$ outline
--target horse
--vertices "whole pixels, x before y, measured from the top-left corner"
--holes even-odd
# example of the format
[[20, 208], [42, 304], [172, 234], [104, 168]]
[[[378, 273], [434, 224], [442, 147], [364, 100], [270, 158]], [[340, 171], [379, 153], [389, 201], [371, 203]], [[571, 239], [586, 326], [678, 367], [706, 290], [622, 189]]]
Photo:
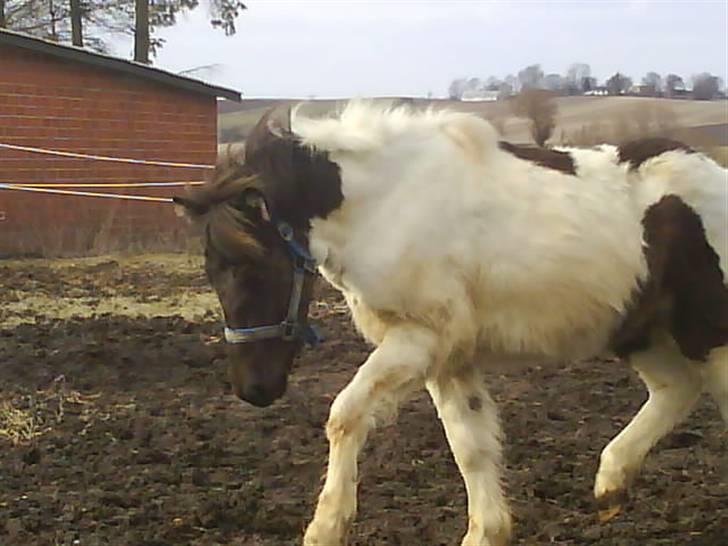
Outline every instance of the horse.
[[268, 406], [284, 394], [292, 363], [305, 344], [317, 342], [306, 316], [317, 274], [344, 294], [355, 327], [374, 348], [331, 405], [325, 432], [329, 443], [328, 468], [313, 516], [304, 533], [303, 545], [345, 545], [357, 507], [357, 459], [372, 427], [395, 417], [398, 405], [418, 391], [428, 390], [467, 490], [468, 524], [463, 546], [503, 546], [511, 540], [511, 508], [501, 485], [503, 439], [497, 408], [487, 389], [486, 373], [500, 367], [588, 360], [602, 354], [623, 360], [637, 371], [650, 395], [633, 420], [602, 449], [593, 494], [602, 505], [617, 506], [652, 447], [688, 414], [703, 391], [711, 395], [728, 425], [728, 172], [707, 156], [676, 140], [653, 138], [590, 148], [565, 147], [544, 149], [503, 142], [489, 122], [475, 115], [447, 110], [384, 106], [353, 99], [331, 117], [309, 117], [296, 107], [284, 116], [270, 109], [248, 136], [243, 157], [222, 156], [211, 180], [174, 201], [204, 235], [205, 271], [222, 307], [230, 353], [230, 380], [237, 396], [255, 406]]

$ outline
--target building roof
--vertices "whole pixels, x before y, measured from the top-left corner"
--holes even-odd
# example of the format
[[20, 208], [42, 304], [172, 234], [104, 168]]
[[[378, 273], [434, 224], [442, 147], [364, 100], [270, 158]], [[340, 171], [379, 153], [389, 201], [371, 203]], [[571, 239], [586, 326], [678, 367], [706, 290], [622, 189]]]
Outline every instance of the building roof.
[[481, 89], [477, 89], [473, 90], [467, 90], [462, 94], [461, 101], [494, 101], [498, 99], [500, 92], [496, 90], [496, 91]]
[[34, 37], [27, 34], [0, 28], [0, 46], [5, 45], [26, 49], [71, 61], [102, 68], [205, 95], [210, 95], [236, 101], [241, 101], [241, 93], [234, 90], [213, 85], [191, 78], [183, 76], [141, 63], [119, 58], [74, 46], [62, 44]]

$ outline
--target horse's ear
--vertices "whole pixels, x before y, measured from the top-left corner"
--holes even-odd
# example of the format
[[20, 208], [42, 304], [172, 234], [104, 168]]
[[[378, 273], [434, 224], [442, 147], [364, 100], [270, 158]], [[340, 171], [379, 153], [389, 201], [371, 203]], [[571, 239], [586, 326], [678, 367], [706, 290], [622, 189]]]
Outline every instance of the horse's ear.
[[264, 113], [249, 134], [246, 140], [245, 153], [246, 160], [250, 161], [256, 154], [259, 150], [263, 149], [272, 142], [281, 139], [287, 140], [292, 139], [293, 135], [291, 131], [291, 112], [289, 107], [286, 111], [285, 117], [277, 107], [272, 107]]
[[207, 208], [191, 199], [185, 197], [173, 196], [172, 200], [176, 215], [180, 217], [184, 217], [191, 221], [196, 219], [207, 212]]
[[282, 138], [284, 139], [293, 137], [291, 126], [292, 110], [290, 106], [285, 111], [285, 115], [281, 112], [277, 112], [276, 117], [272, 117], [273, 111], [269, 112], [269, 115], [266, 119], [266, 123], [269, 133], [278, 138]]

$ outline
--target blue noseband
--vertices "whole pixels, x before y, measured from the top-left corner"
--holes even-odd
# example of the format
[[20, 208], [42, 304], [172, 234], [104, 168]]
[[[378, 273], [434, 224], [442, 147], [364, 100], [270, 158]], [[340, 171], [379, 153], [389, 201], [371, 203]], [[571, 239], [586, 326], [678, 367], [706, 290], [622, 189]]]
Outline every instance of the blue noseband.
[[280, 339], [286, 341], [301, 340], [312, 346], [317, 345], [321, 338], [318, 333], [307, 321], [303, 322], [299, 320], [299, 313], [304, 282], [306, 273], [316, 274], [316, 262], [307, 250], [294, 239], [292, 226], [284, 222], [276, 222], [277, 231], [285, 243], [291, 255], [293, 268], [293, 281], [286, 318], [279, 324], [242, 328], [235, 328], [225, 327], [224, 334], [226, 342], [233, 344], [244, 344], [269, 339]]

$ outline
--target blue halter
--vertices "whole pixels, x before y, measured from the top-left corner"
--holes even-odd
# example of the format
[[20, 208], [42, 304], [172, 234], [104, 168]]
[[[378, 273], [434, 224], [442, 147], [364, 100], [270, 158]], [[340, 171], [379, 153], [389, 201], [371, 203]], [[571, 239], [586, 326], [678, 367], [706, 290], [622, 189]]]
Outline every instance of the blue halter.
[[244, 344], [269, 339], [280, 339], [288, 341], [302, 340], [310, 346], [316, 345], [322, 340], [315, 328], [306, 322], [299, 321], [299, 315], [303, 286], [306, 273], [316, 274], [316, 261], [305, 248], [294, 239], [292, 226], [279, 220], [276, 225], [279, 234], [285, 243], [292, 257], [293, 271], [293, 281], [286, 318], [279, 324], [242, 328], [230, 328], [226, 326], [224, 330], [225, 341], [232, 344]]

